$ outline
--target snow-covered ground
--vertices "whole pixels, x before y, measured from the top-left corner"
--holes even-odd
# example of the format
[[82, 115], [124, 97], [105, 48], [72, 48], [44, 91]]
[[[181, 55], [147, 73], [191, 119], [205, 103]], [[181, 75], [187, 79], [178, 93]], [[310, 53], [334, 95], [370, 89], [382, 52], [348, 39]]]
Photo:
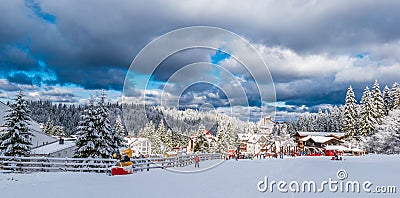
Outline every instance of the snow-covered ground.
[[[211, 169], [195, 173], [180, 173], [164, 170], [154, 170], [136, 173], [132, 175], [111, 177], [104, 174], [86, 173], [43, 173], [21, 174], [0, 174], [0, 197], [5, 198], [23, 197], [44, 198], [94, 197], [98, 198], [123, 197], [197, 197], [239, 197], [243, 198], [252, 197], [383, 197], [400, 197], [400, 173], [399, 168], [400, 156], [367, 155], [360, 157], [345, 157], [345, 161], [332, 161], [326, 157], [303, 157], [278, 159], [227, 161]], [[374, 190], [376, 185], [385, 186], [396, 186], [397, 193], [393, 194], [369, 193], [353, 193], [339, 192], [333, 193], [326, 187], [325, 192], [319, 193], [294, 193], [290, 192], [284, 193], [279, 192], [276, 186], [273, 192], [268, 191], [263, 193], [259, 191], [257, 185], [267, 177], [270, 181], [285, 181], [289, 184], [292, 180], [300, 183], [304, 181], [315, 181], [319, 187], [321, 182], [330, 179], [338, 181], [356, 181], [362, 183], [369, 180], [373, 184], [370, 189]], [[337, 176], [338, 170], [346, 170], [348, 178], [339, 180]], [[199, 165], [205, 168], [208, 164], [215, 164], [215, 162], [203, 162]], [[186, 167], [181, 170], [192, 170], [194, 167]]]

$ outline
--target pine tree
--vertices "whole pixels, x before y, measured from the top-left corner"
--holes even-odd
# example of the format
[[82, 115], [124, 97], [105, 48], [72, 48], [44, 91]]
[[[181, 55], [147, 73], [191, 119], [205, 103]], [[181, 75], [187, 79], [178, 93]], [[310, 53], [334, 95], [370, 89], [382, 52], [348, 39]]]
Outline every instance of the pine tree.
[[101, 157], [104, 158], [109, 158], [113, 155], [112, 154], [116, 148], [114, 146], [114, 136], [112, 128], [108, 116], [109, 118], [109, 109], [107, 108], [106, 101], [106, 95], [104, 91], [102, 91], [100, 95], [100, 100], [97, 105], [97, 111], [98, 115], [97, 116], [98, 118], [96, 126], [102, 141], [98, 143], [97, 147], [101, 153]]
[[[180, 142], [181, 140], [179, 139], [183, 138], [182, 135], [173, 130], [172, 129], [171, 136], [171, 143], [173, 148], [176, 147], [177, 147], [181, 146]], [[184, 143], [183, 145], [185, 145]]]
[[99, 133], [96, 125], [98, 122], [97, 114], [98, 116], [97, 110], [94, 105], [94, 101], [93, 97], [90, 97], [88, 105], [81, 116], [81, 119], [77, 128], [77, 134], [76, 132], [77, 137], [75, 155], [75, 157], [82, 158], [86, 158], [90, 157], [95, 158], [99, 158], [102, 153], [98, 149], [99, 142], [103, 141]]
[[158, 154], [162, 154], [163, 150], [161, 149], [165, 148], [165, 145], [163, 143], [164, 137], [166, 132], [163, 120], [161, 120], [154, 136], [154, 141], [153, 139], [152, 145], [154, 145], [154, 153]]
[[232, 128], [231, 123], [228, 123], [227, 129], [226, 131], [227, 135], [228, 149], [231, 149], [236, 150], [238, 146], [238, 137], [236, 132], [235, 134], [235, 132]]
[[383, 97], [381, 93], [378, 81], [376, 80], [374, 84], [372, 93], [373, 101], [373, 110], [374, 118], [377, 124], [381, 124], [382, 123], [382, 119], [384, 115], [384, 102]]
[[115, 121], [115, 128], [119, 134], [123, 135], [127, 134], [125, 132], [125, 128], [122, 122], [122, 120], [120, 116], [121, 115], [118, 115]]
[[64, 131], [62, 126], [60, 126], [56, 125], [55, 127], [54, 125], [52, 132], [51, 130], [51, 135], [54, 136], [60, 137], [60, 138], [64, 136]]
[[30, 111], [29, 111], [27, 103], [24, 99], [24, 93], [20, 90], [14, 100], [14, 104], [11, 105], [11, 109], [7, 110], [4, 118], [5, 124], [1, 127], [4, 127], [1, 132], [0, 139], [0, 154], [7, 156], [29, 156], [32, 143], [31, 142], [32, 133], [29, 130], [29, 121], [31, 120], [28, 115]]
[[172, 143], [172, 132], [169, 128], [166, 133], [165, 138], [163, 143], [165, 146], [166, 151], [172, 151], [173, 146]]
[[400, 109], [400, 88], [398, 83], [397, 82], [393, 84], [391, 92], [393, 100], [393, 109]]
[[390, 88], [389, 90], [388, 86], [385, 86], [383, 94], [384, 106], [384, 115], [387, 116], [391, 110], [392, 110], [394, 105], [393, 100], [392, 96], [391, 98]]
[[345, 106], [344, 104], [343, 121], [343, 130], [345, 131], [346, 135], [347, 138], [352, 139], [353, 137], [358, 135], [357, 132], [356, 128], [357, 122], [357, 118], [356, 101], [352, 87], [350, 86], [347, 90], [346, 99]]
[[201, 125], [198, 130], [194, 144], [194, 151], [197, 152], [204, 153], [208, 153], [209, 151], [209, 144], [205, 134], [205, 129], [203, 125]]
[[43, 131], [45, 133], [49, 135], [52, 135], [54, 126], [53, 121], [49, 118], [51, 117], [49, 117], [44, 126]]
[[368, 150], [373, 151], [377, 153], [388, 154], [400, 154], [400, 109], [396, 109], [392, 111], [383, 119], [383, 123], [381, 125], [377, 125], [376, 133], [367, 139], [365, 147]]
[[151, 143], [151, 153], [155, 153], [159, 150], [156, 149], [159, 148], [159, 145], [155, 145], [159, 142], [155, 140], [157, 139], [156, 136], [155, 129], [154, 125], [152, 121], [151, 121], [149, 122], [148, 122], [143, 130], [143, 134], [142, 132], [141, 136], [147, 138]]
[[118, 151], [120, 147], [122, 147], [125, 141], [124, 138], [124, 129], [119, 115], [116, 120], [115, 125], [112, 131], [112, 139], [113, 143], [112, 150], [117, 151]]
[[376, 123], [373, 106], [373, 102], [371, 96], [368, 86], [367, 86], [364, 91], [361, 101], [361, 110], [360, 114], [361, 114], [360, 126], [361, 124], [360, 135], [365, 136], [366, 136], [370, 135], [374, 128], [374, 126]]
[[225, 131], [221, 129], [218, 134], [217, 137], [216, 151], [217, 152], [222, 154], [226, 154], [228, 150], [227, 139]]

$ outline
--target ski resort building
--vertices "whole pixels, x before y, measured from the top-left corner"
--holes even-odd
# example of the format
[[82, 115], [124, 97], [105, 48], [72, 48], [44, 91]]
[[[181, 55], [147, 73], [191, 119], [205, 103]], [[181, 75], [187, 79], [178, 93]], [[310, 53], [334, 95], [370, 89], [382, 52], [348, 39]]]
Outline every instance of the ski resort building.
[[271, 117], [265, 117], [258, 122], [257, 123], [257, 127], [259, 131], [256, 133], [267, 134], [272, 134], [273, 129], [276, 123], [273, 121], [272, 121]]
[[137, 137], [139, 138], [135, 137], [127, 136], [129, 137], [125, 137], [125, 139], [127, 142], [128, 147], [129, 147], [132, 149], [133, 153], [133, 155], [137, 156], [142, 155], [150, 155], [152, 154], [151, 149], [151, 143], [149, 139], [147, 138]]
[[323, 152], [323, 148], [327, 146], [338, 146], [344, 144], [345, 133], [325, 132], [297, 132], [293, 135], [299, 151], [314, 152]]
[[250, 154], [254, 154], [265, 153], [270, 147], [272, 143], [269, 135], [265, 134], [252, 134], [247, 142], [247, 149], [246, 153]]
[[68, 158], [73, 157], [75, 148], [75, 139], [71, 138], [67, 139], [59, 139], [58, 141], [48, 144], [37, 147], [31, 150], [31, 156], [38, 156], [51, 157], [64, 158]]
[[238, 136], [239, 148], [239, 152], [243, 153], [247, 153], [248, 152], [247, 145], [247, 144], [249, 140], [250, 136], [252, 136], [252, 134], [248, 133], [244, 134], [237, 134]]

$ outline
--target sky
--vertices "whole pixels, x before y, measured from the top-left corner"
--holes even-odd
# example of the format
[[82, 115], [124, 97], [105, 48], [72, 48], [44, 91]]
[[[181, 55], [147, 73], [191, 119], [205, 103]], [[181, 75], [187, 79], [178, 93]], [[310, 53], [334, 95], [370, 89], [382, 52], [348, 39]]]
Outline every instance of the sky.
[[[27, 98], [33, 100], [49, 100], [59, 103], [85, 103], [90, 95], [105, 89], [111, 101], [121, 101], [126, 96], [137, 102], [143, 100], [142, 95], [146, 95], [146, 103], [157, 104], [161, 102], [181, 108], [199, 108], [209, 103], [215, 109], [234, 110], [234, 115], [241, 117], [243, 112], [251, 111], [252, 118], [265, 108], [276, 107], [277, 112], [284, 116], [343, 104], [347, 88], [352, 85], [358, 101], [365, 86], [371, 87], [375, 80], [379, 81], [381, 88], [400, 80], [400, 22], [399, 1], [358, 0], [342, 1], [289, 0], [285, 1], [268, 0], [244, 1], [175, 1], [89, 0], [85, 1], [67, 0], [6, 0], [0, 2], [0, 100], [7, 101], [20, 89], [24, 90]], [[146, 58], [151, 59], [167, 49], [195, 38], [213, 43], [214, 49], [187, 49], [170, 55], [158, 65], [142, 65], [132, 68], [132, 60], [150, 43], [168, 32], [191, 26], [212, 26], [230, 31], [250, 44], [267, 65], [267, 69], [252, 63], [252, 54], [246, 54], [246, 47], [233, 40], [229, 42], [196, 32], [154, 49]], [[275, 95], [269, 91], [271, 84], [257, 81], [258, 76], [271, 74]], [[128, 71], [134, 81], [124, 81]], [[248, 59], [249, 64], [244, 66], [239, 63], [243, 59]], [[196, 79], [199, 83], [193, 83], [189, 79]], [[157, 68], [150, 72], [147, 68]]]

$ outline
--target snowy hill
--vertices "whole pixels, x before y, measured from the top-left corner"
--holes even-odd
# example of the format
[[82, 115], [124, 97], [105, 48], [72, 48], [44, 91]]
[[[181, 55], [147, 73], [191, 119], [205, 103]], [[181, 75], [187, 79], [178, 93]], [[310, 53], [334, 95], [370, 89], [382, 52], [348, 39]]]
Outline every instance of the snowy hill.
[[[39, 123], [36, 122], [32, 120], [31, 122], [30, 120], [30, 124], [29, 128], [31, 129], [31, 133], [35, 136], [33, 137], [32, 138], [32, 146], [35, 147], [43, 145], [44, 143], [48, 143], [56, 141], [57, 139], [47, 135], [41, 132], [42, 131], [40, 127]], [[4, 124], [4, 117], [7, 113], [6, 111], [10, 109], [11, 108], [2, 102], [0, 102], [0, 126], [3, 126]], [[1, 130], [3, 128], [1, 127], [0, 127]]]

